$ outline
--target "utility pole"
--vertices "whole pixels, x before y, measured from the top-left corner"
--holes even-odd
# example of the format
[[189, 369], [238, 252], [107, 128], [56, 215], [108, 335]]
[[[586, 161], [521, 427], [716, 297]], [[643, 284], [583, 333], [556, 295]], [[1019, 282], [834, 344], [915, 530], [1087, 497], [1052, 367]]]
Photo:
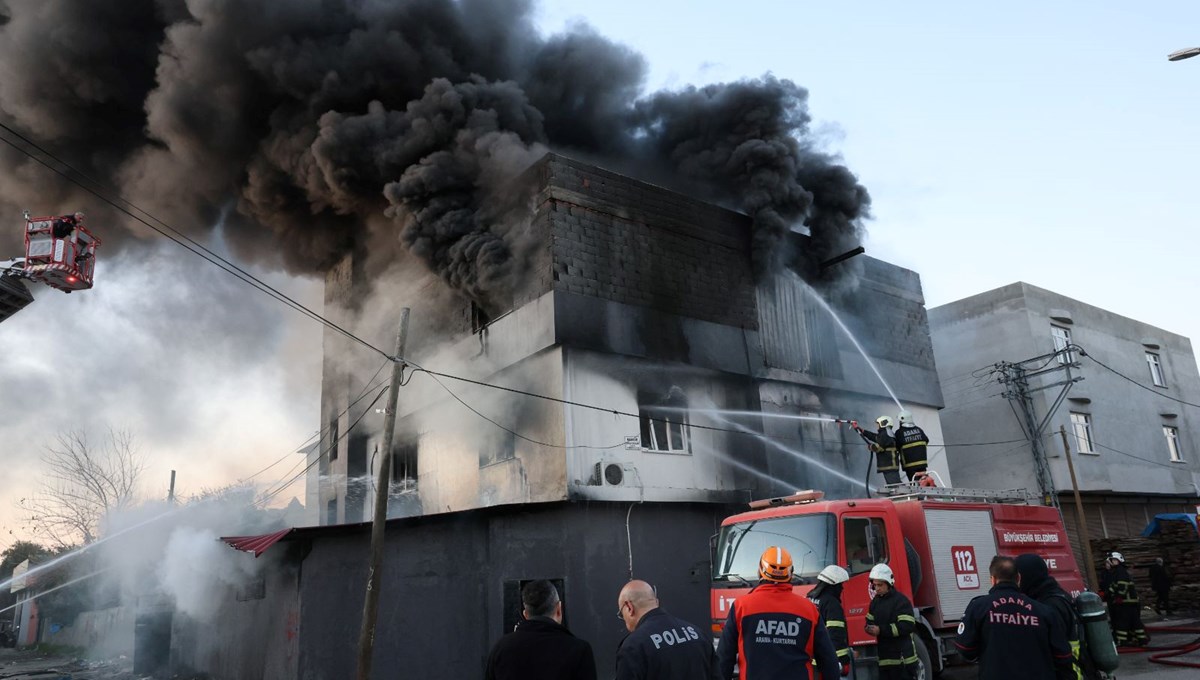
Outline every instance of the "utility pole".
[[176, 471], [171, 469], [170, 474], [170, 480], [168, 496], [168, 504], [174, 505], [176, 501], [175, 496], [175, 491]]
[[393, 367], [385, 416], [383, 448], [377, 477], [376, 492], [372, 525], [367, 583], [358, 651], [357, 680], [369, 680], [371, 676], [372, 659], [380, 592], [387, 507], [390, 494], [390, 482], [393, 442], [398, 404], [398, 392], [405, 364], [403, 359], [409, 320], [410, 310], [406, 306], [401, 311], [393, 361]]
[[1070, 475], [1073, 491], [1076, 510], [1079, 539], [1083, 546], [1086, 565], [1086, 571], [1089, 580], [1088, 585], [1093, 588], [1097, 587], [1098, 581], [1089, 538], [1089, 533], [1076, 477], [1071, 456], [1071, 452], [1065, 426], [1060, 426], [1060, 434], [1062, 438], [1064, 452]]
[[[1030, 442], [1039, 489], [1045, 503], [1061, 510], [1043, 442], [1046, 427], [1056, 411], [1065, 399], [1070, 387], [1084, 378], [1072, 375], [1071, 369], [1080, 366], [1074, 359], [1074, 352], [1079, 348], [1073, 345], [1069, 345], [1054, 352], [1018, 362], [998, 362], [993, 369], [999, 374], [999, 382], [1008, 388], [1002, 395], [1018, 406], [1024, 419], [1020, 424], [1026, 436]], [[1037, 419], [1032, 394], [1057, 387], [1063, 387], [1041, 421]], [[1056, 374], [1061, 371], [1065, 376], [1059, 381], [1035, 387], [1030, 386], [1030, 378]]]

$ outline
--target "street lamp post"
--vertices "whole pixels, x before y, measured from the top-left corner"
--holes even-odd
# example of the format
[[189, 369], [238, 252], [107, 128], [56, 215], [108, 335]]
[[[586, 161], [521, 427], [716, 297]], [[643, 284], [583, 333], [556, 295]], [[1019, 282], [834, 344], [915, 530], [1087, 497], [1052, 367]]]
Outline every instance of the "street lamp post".
[[1189, 48], [1181, 49], [1171, 53], [1167, 56], [1169, 61], [1179, 61], [1200, 55], [1200, 47], [1193, 47]]

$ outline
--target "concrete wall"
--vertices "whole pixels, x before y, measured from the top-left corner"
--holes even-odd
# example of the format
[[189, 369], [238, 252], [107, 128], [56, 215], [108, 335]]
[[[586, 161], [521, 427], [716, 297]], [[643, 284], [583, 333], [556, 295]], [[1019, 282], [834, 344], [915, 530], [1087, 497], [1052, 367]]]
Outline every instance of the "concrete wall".
[[[1063, 427], [1073, 435], [1069, 414], [1074, 411], [1091, 415], [1095, 453], [1074, 456], [1080, 487], [1084, 492], [1196, 496], [1200, 473], [1200, 414], [1165, 397], [1200, 403], [1200, 379], [1189, 339], [1022, 282], [932, 309], [929, 316], [947, 407], [941, 416], [947, 439], [960, 443], [1022, 439], [1022, 433], [996, 381], [971, 376], [971, 371], [1003, 360], [1018, 361], [1054, 351], [1051, 324], [1069, 328], [1073, 341], [1100, 361], [1146, 386], [1153, 385], [1144, 353], [1154, 350], [1161, 357], [1168, 387], [1142, 389], [1082, 356], [1077, 373], [1085, 379], [1070, 390], [1068, 399], [1047, 425], [1050, 432]], [[961, 483], [997, 488], [1036, 485], [1029, 446], [968, 447], [952, 451], [954, 476]], [[1060, 439], [1046, 441], [1055, 483], [1059, 490], [1071, 488]], [[1170, 462], [1163, 425], [1177, 426], [1185, 463]], [[1058, 390], [1048, 389], [1035, 396], [1035, 409], [1043, 417]], [[1081, 448], [1072, 435], [1072, 450]]]
[[[600, 679], [613, 677], [615, 650], [626, 631], [614, 615], [618, 590], [629, 578], [629, 545], [626, 538], [626, 517], [633, 546], [633, 574], [656, 585], [664, 608], [702, 627], [708, 628], [709, 538], [717, 529], [721, 518], [736, 509], [690, 504], [631, 504], [591, 502], [501, 508], [389, 522], [373, 670], [380, 677], [481, 677], [489, 648], [506, 632], [505, 581], [538, 578], [563, 579], [566, 622], [574, 633], [592, 644]], [[353, 676], [369, 535], [363, 530], [344, 528], [314, 530], [301, 581], [301, 636], [299, 676], [303, 680], [339, 680]]]
[[111, 658], [121, 655], [132, 657], [134, 646], [134, 628], [136, 608], [132, 606], [118, 606], [100, 610], [82, 612], [76, 616], [75, 620], [55, 633], [47, 631], [43, 636], [46, 643], [86, 648], [90, 656], [97, 658]]

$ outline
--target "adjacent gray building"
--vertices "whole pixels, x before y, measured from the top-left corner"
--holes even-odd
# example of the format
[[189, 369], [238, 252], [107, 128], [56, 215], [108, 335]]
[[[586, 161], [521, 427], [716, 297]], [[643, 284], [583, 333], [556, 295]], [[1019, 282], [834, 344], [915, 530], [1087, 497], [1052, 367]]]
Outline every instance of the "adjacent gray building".
[[[999, 384], [989, 367], [1000, 361], [1015, 362], [1051, 353], [1070, 345], [1078, 345], [1083, 352], [1064, 353], [1028, 369], [1043, 372], [1029, 381], [1033, 390], [1065, 379], [1067, 370], [1050, 370], [1071, 362], [1070, 376], [1084, 378], [1071, 386], [1066, 398], [1050, 418], [1044, 440], [1051, 474], [1074, 546], [1080, 545], [1060, 427], [1067, 432], [1091, 538], [1136, 536], [1157, 512], [1196, 512], [1200, 487], [1200, 408], [1182, 403], [1200, 404], [1200, 376], [1190, 339], [1026, 283], [1016, 283], [930, 309], [929, 319], [946, 407], [940, 415], [946, 440], [957, 443], [1013, 442], [995, 445], [954, 447], [950, 452], [950, 468], [957, 485], [988, 488], [1037, 487], [1032, 453], [1016, 411], [1003, 393], [1011, 387]], [[1061, 387], [1031, 393], [1038, 420], [1046, 417]]]

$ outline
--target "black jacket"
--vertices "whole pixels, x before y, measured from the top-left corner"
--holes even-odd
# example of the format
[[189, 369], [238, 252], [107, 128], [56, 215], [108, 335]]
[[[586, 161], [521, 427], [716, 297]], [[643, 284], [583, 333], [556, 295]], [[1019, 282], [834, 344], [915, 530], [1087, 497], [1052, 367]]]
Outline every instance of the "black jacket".
[[893, 587], [886, 595], [877, 595], [871, 600], [866, 621], [868, 625], [876, 625], [881, 628], [877, 636], [877, 648], [880, 667], [917, 664], [917, 657], [912, 638], [916, 623], [913, 606], [908, 598]]
[[1040, 556], [1033, 554], [1024, 554], [1016, 557], [1016, 566], [1020, 575], [1020, 589], [1022, 593], [1042, 604], [1052, 611], [1063, 630], [1072, 653], [1073, 662], [1077, 667], [1080, 663], [1081, 646], [1083, 631], [1071, 597], [1049, 573], [1046, 563]]
[[834, 585], [821, 582], [808, 595], [809, 599], [817, 604], [822, 621], [825, 625], [830, 639], [835, 649], [839, 662], [844, 665], [850, 662], [850, 656], [851, 652], [848, 641], [848, 634], [844, 612], [841, 600], [842, 584]]
[[712, 637], [705, 629], [673, 616], [660, 607], [646, 613], [634, 629], [622, 642], [617, 653], [616, 680], [716, 680], [718, 676]]
[[906, 470], [914, 467], [927, 465], [927, 447], [929, 443], [929, 439], [922, 429], [914, 425], [901, 425], [895, 432], [894, 437], [903, 466]]
[[484, 680], [596, 680], [596, 665], [590, 644], [572, 635], [565, 627], [547, 617], [534, 617], [520, 622], [515, 632], [504, 635], [494, 646], [488, 659]]
[[1156, 564], [1149, 566], [1149, 575], [1151, 586], [1153, 590], [1160, 593], [1169, 590], [1172, 584], [1172, 579], [1169, 570], [1163, 565]]
[[974, 598], [964, 612], [955, 645], [965, 659], [980, 661], [979, 680], [1010, 680], [1014, 678], [1033, 680], [1055, 680], [1075, 677], [1072, 655], [1057, 614], [1035, 600], [1022, 594], [1014, 582], [1001, 582], [992, 587], [988, 595]]
[[899, 463], [896, 440], [885, 429], [881, 428], [875, 433], [860, 429], [860, 433], [869, 443], [871, 448], [876, 454], [876, 467], [878, 472], [882, 472], [894, 470], [899, 470]]
[[1124, 604], [1137, 605], [1139, 601], [1136, 586], [1124, 564], [1119, 564], [1108, 569], [1101, 578], [1101, 588], [1105, 596], [1106, 601], [1111, 605], [1119, 605]]

